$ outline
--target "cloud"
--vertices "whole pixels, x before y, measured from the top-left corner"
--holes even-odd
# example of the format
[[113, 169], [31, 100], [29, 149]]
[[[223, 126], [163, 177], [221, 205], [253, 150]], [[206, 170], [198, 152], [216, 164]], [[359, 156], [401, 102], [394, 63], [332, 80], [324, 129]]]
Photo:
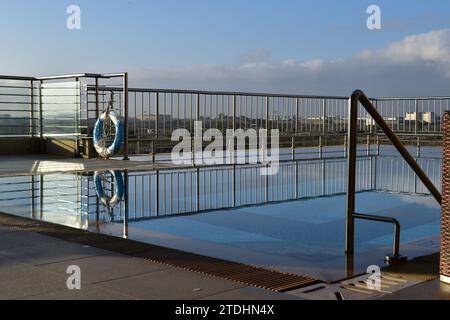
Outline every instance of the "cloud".
[[244, 63], [261, 62], [269, 61], [271, 57], [271, 54], [270, 50], [263, 48], [259, 48], [252, 51], [245, 53], [240, 57], [240, 61]]
[[387, 96], [450, 95], [450, 28], [406, 37], [383, 48], [360, 51], [347, 58], [328, 60], [317, 59], [306, 61], [291, 59], [276, 62], [270, 61], [270, 54], [269, 50], [259, 49], [242, 56], [238, 64], [214, 64], [196, 65], [178, 69], [145, 69], [132, 72], [132, 77], [136, 80], [134, 84], [138, 86], [195, 89], [249, 91], [294, 93], [303, 94], [348, 95], [355, 89], [362, 89], [372, 96]]

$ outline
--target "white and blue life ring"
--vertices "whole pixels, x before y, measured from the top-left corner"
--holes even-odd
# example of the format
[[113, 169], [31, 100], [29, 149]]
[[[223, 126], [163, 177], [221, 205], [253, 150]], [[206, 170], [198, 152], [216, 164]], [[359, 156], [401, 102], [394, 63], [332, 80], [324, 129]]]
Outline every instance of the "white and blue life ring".
[[117, 171], [109, 171], [114, 180], [114, 194], [111, 198], [107, 196], [104, 190], [103, 182], [103, 178], [106, 172], [95, 172], [94, 177], [94, 182], [96, 193], [102, 204], [108, 208], [113, 208], [119, 204], [122, 200], [124, 196], [124, 192], [125, 190], [124, 185], [124, 181], [121, 172]]
[[[124, 140], [124, 124], [119, 115], [115, 112], [111, 110], [112, 111], [107, 111], [102, 114], [97, 121], [94, 128], [93, 137], [94, 146], [98, 154], [103, 158], [107, 159], [115, 155], [119, 152]], [[107, 119], [111, 120], [115, 126], [115, 138], [113, 142], [110, 146], [105, 146], [104, 128], [104, 124]]]

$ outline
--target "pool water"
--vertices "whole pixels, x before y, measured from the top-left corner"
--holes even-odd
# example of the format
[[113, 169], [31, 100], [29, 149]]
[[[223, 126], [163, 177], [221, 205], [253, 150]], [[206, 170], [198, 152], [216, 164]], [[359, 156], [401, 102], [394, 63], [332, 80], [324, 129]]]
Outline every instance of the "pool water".
[[[130, 171], [121, 173], [127, 188], [126, 196], [115, 208], [108, 210], [97, 197], [92, 173], [10, 177], [0, 177], [0, 205], [3, 212], [150, 243], [228, 260], [316, 277], [328, 281], [338, 280], [355, 273], [364, 272], [369, 265], [383, 265], [384, 256], [392, 251], [393, 225], [375, 222], [356, 221], [356, 253], [351, 265], [344, 254], [346, 196], [346, 160], [342, 158], [324, 159], [307, 159], [283, 162], [277, 176], [265, 177], [258, 174], [260, 167], [250, 165], [158, 170], [142, 172]], [[439, 251], [440, 208], [402, 159], [388, 153], [382, 156], [359, 157], [358, 161], [357, 194], [357, 212], [394, 217], [401, 222], [401, 253], [411, 258]], [[436, 149], [426, 153], [433, 156], [418, 159], [419, 163], [436, 185], [440, 187], [440, 174], [441, 160]], [[107, 193], [114, 192], [114, 181], [110, 174], [104, 174], [103, 182]]]

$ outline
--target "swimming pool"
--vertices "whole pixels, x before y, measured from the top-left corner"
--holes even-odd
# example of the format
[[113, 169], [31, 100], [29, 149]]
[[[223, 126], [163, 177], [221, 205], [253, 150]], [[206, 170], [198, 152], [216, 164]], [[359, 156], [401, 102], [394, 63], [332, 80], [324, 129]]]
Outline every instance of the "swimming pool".
[[[306, 275], [329, 281], [345, 278], [348, 270], [344, 252], [346, 169], [346, 160], [339, 155], [321, 159], [303, 159], [281, 162], [279, 174], [272, 176], [260, 176], [258, 165], [243, 165], [121, 172], [127, 191], [123, 200], [112, 210], [107, 210], [97, 196], [92, 172], [6, 177], [0, 178], [0, 204], [3, 212], [111, 235], [128, 238], [233, 261]], [[358, 160], [357, 191], [357, 207], [360, 212], [395, 217], [402, 223], [402, 253], [410, 258], [439, 251], [440, 208], [403, 160], [388, 148], [384, 148], [382, 155], [360, 156]], [[359, 220], [356, 226], [356, 252], [353, 272], [362, 272], [371, 264], [382, 265], [385, 254], [390, 251], [393, 235], [392, 226]], [[440, 187], [441, 164], [440, 149], [428, 148], [417, 161], [434, 183]], [[102, 179], [107, 194], [114, 190], [114, 182], [110, 174], [104, 174]]]

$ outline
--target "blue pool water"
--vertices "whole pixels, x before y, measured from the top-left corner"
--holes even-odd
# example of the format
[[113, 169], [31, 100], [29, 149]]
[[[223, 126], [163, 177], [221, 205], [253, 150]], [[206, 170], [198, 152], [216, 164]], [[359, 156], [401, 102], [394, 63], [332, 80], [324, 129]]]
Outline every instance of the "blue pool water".
[[[107, 210], [96, 195], [92, 173], [72, 173], [0, 178], [0, 205], [3, 212], [150, 243], [234, 261], [331, 280], [343, 279], [348, 273], [344, 250], [346, 170], [346, 160], [342, 158], [328, 158], [282, 162], [278, 175], [266, 179], [258, 174], [259, 166], [249, 166], [173, 169], [149, 171], [130, 171], [121, 173], [127, 186], [127, 196], [113, 210]], [[439, 251], [440, 208], [403, 161], [388, 149], [383, 155], [358, 158], [357, 212], [389, 216], [399, 219], [402, 227], [401, 252], [411, 258]], [[353, 272], [364, 272], [369, 265], [382, 265], [384, 256], [391, 251], [393, 239], [393, 227], [387, 224], [357, 220], [356, 229], [356, 252]], [[417, 160], [436, 185], [440, 187], [440, 150], [435, 148], [424, 149], [428, 156]], [[104, 183], [107, 194], [114, 190], [114, 182], [109, 174], [104, 174]]]

